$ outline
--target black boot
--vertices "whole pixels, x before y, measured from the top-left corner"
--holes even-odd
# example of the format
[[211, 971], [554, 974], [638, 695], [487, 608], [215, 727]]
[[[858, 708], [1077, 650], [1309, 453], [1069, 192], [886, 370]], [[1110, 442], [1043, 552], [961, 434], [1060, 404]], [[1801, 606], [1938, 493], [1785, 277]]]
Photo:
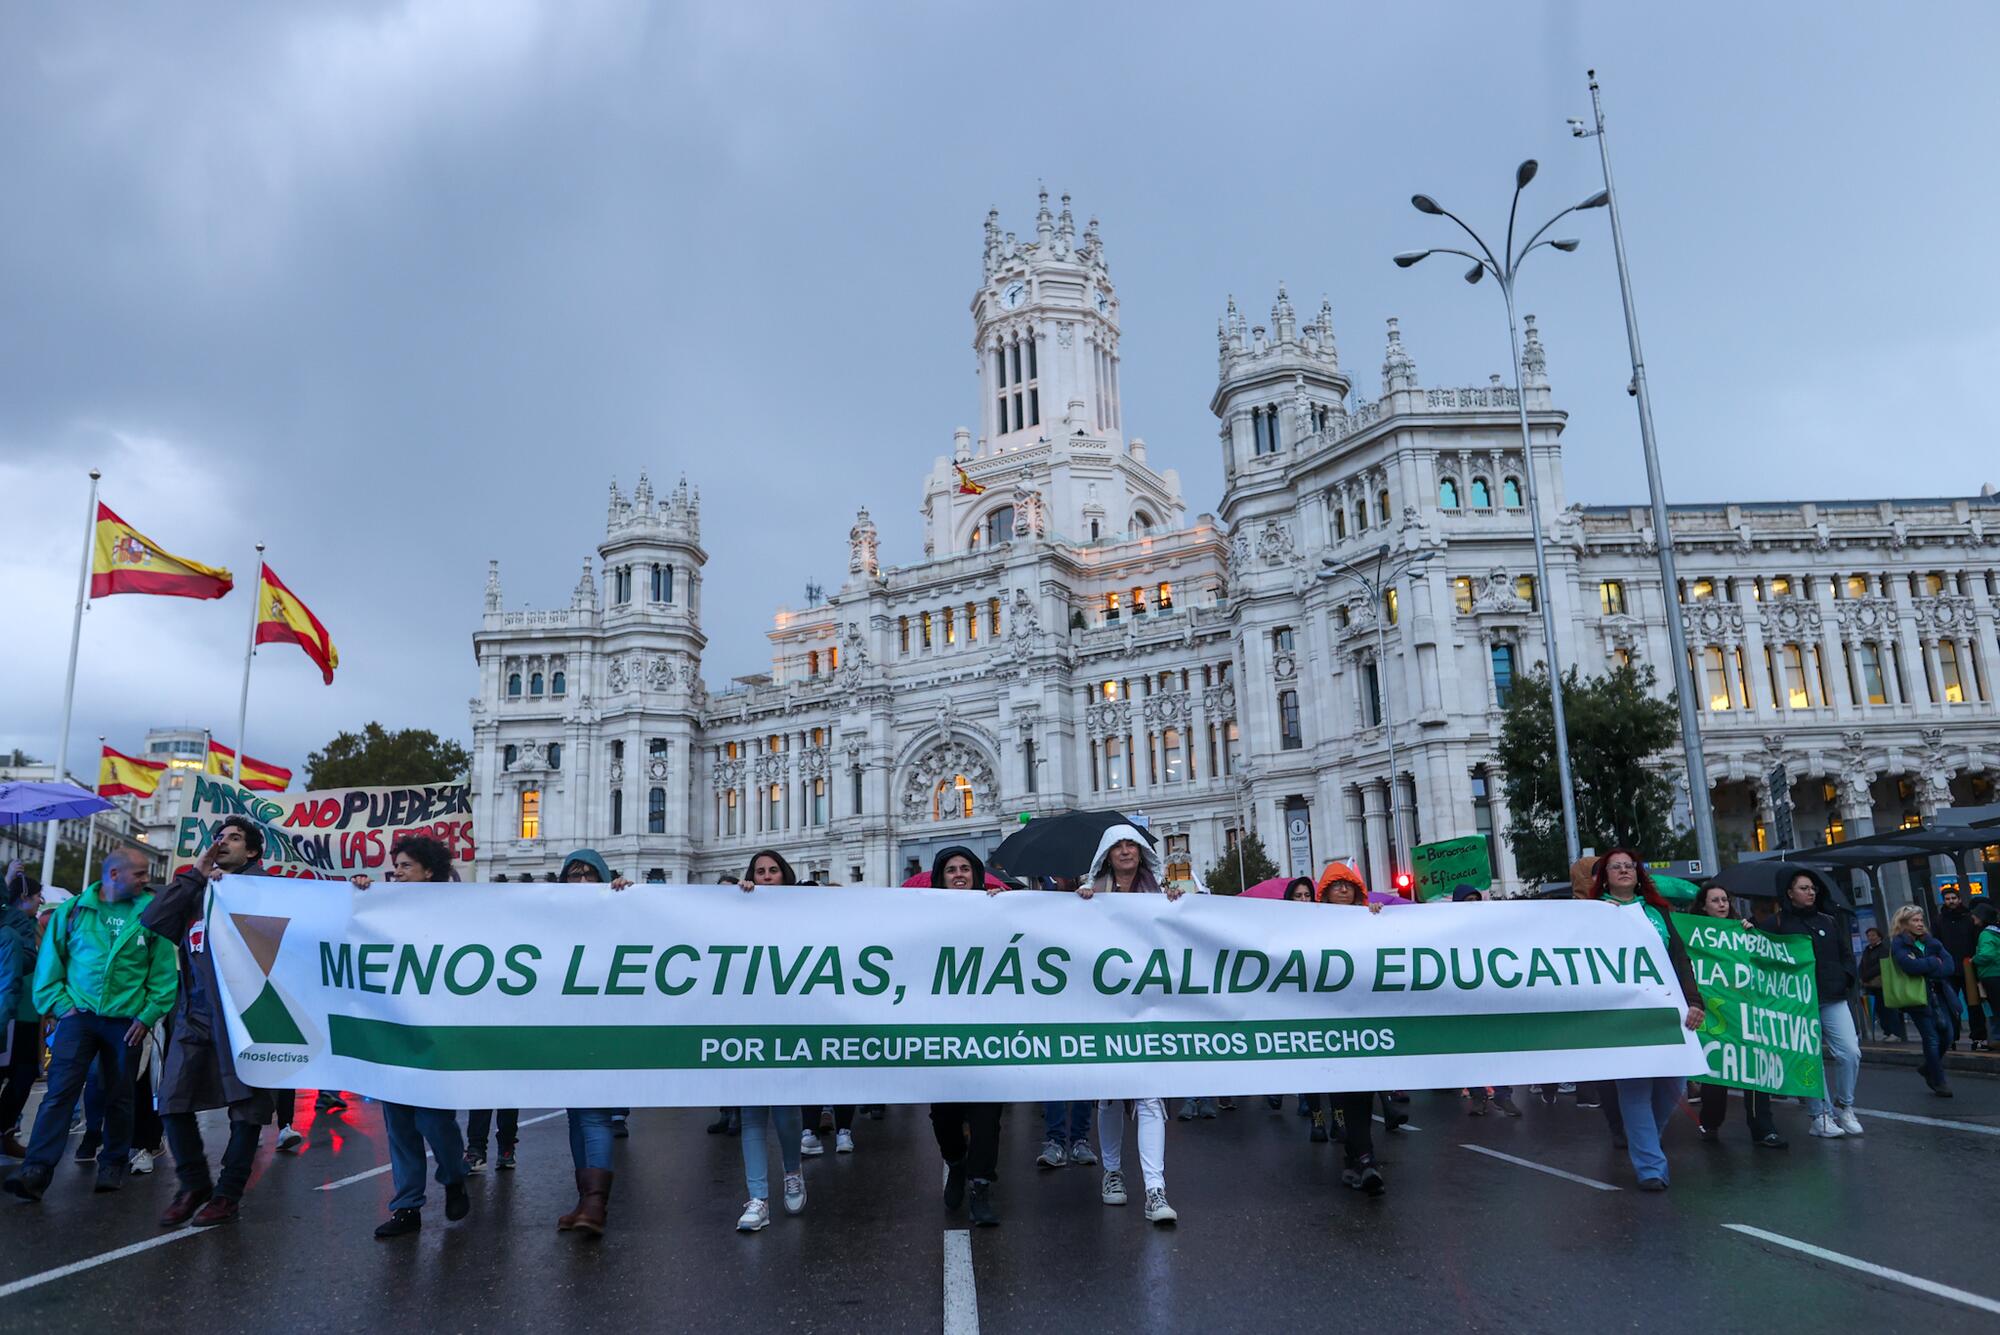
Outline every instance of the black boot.
[[999, 1224], [1000, 1220], [992, 1198], [992, 1187], [988, 1181], [976, 1180], [971, 1182], [969, 1212], [972, 1223], [981, 1226], [994, 1226]]
[[956, 1210], [964, 1204], [966, 1192], [966, 1180], [964, 1170], [964, 1159], [948, 1163], [943, 1189], [943, 1202], [948, 1209]]
[[374, 1236], [379, 1239], [387, 1239], [414, 1233], [421, 1229], [421, 1214], [419, 1209], [396, 1209], [374, 1232]]

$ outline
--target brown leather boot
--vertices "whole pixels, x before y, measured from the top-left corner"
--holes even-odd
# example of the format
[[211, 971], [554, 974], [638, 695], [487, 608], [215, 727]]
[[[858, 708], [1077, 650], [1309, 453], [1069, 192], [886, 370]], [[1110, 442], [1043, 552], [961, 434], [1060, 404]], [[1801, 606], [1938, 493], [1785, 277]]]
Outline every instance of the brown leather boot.
[[611, 1170], [595, 1169], [582, 1169], [578, 1174], [582, 1195], [573, 1223], [574, 1229], [600, 1237], [605, 1229], [608, 1200], [614, 1175]]
[[587, 1189], [584, 1169], [574, 1169], [574, 1175], [579, 1199], [575, 1208], [571, 1211], [559, 1216], [557, 1224], [558, 1231], [569, 1231], [576, 1227], [579, 1216], [584, 1212]]

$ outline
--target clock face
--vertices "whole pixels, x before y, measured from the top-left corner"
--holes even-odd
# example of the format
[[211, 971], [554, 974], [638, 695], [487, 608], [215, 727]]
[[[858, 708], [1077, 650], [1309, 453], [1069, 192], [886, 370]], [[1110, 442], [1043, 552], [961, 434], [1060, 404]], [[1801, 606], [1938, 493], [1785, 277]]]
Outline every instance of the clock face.
[[1094, 295], [1094, 302], [1095, 308], [1100, 315], [1108, 314], [1110, 299], [1107, 292], [1100, 289]]
[[1016, 280], [1011, 282], [1001, 291], [1001, 302], [1005, 308], [1011, 310], [1020, 306], [1026, 298], [1026, 285], [1024, 281]]

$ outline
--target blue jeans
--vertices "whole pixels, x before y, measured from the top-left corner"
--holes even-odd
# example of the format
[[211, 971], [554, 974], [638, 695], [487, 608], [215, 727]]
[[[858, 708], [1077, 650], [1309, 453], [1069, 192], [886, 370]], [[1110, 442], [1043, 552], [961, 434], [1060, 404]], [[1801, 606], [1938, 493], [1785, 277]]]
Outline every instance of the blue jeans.
[[464, 1141], [454, 1112], [385, 1102], [381, 1106], [388, 1136], [394, 1188], [390, 1209], [421, 1209], [426, 1202], [424, 1162], [426, 1142], [437, 1162], [435, 1176], [439, 1184], [447, 1186], [463, 1182], [467, 1176]]
[[1826, 1084], [1829, 1099], [1807, 1099], [1804, 1107], [1809, 1116], [1816, 1116], [1853, 1106], [1861, 1060], [1861, 1053], [1851, 1011], [1844, 1001], [1820, 1005], [1824, 1057], [1827, 1063]]
[[1093, 1108], [1092, 1101], [1064, 1102], [1044, 1102], [1045, 1139], [1066, 1144], [1089, 1140]]
[[1933, 1089], [1945, 1086], [1946, 1080], [1942, 1057], [1948, 1031], [1947, 1021], [1937, 1007], [1928, 1005], [1923, 1007], [1901, 1008], [1900, 1014], [1915, 1025], [1922, 1044], [1923, 1056], [1923, 1072], [1926, 1083]]
[[37, 1115], [24, 1167], [53, 1168], [68, 1138], [70, 1119], [94, 1064], [105, 1096], [104, 1143], [98, 1158], [99, 1171], [125, 1172], [129, 1164], [134, 1108], [132, 1072], [124, 1036], [133, 1021], [75, 1011], [59, 1020], [50, 1040], [51, 1059], [44, 1098]]
[[1684, 1100], [1687, 1081], [1685, 1075], [1620, 1079], [1613, 1082], [1628, 1142], [1628, 1152], [1637, 1177], [1642, 1181], [1651, 1178], [1669, 1182], [1668, 1162], [1661, 1145], [1661, 1137], [1675, 1109]]
[[741, 1109], [741, 1145], [748, 1193], [751, 1198], [769, 1200], [767, 1136], [776, 1139], [785, 1173], [799, 1173], [802, 1124], [797, 1104], [776, 1107], [746, 1106]]
[[567, 1116], [570, 1145], [574, 1167], [579, 1170], [588, 1169], [611, 1170], [614, 1111], [609, 1109], [568, 1109]]

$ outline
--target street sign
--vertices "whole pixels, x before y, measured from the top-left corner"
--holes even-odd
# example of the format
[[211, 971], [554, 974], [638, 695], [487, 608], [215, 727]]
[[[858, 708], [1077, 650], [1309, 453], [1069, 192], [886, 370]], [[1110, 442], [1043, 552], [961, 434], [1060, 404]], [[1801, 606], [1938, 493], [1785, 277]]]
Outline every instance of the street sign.
[[1790, 784], [1787, 767], [1781, 762], [1770, 771], [1767, 781], [1773, 800], [1772, 847], [1777, 850], [1790, 850], [1794, 848], [1794, 832], [1790, 794]]
[[1484, 891], [1492, 885], [1491, 868], [1486, 835], [1472, 835], [1459, 838], [1417, 845], [1410, 851], [1417, 898], [1423, 901], [1449, 895], [1458, 884], [1465, 884]]

